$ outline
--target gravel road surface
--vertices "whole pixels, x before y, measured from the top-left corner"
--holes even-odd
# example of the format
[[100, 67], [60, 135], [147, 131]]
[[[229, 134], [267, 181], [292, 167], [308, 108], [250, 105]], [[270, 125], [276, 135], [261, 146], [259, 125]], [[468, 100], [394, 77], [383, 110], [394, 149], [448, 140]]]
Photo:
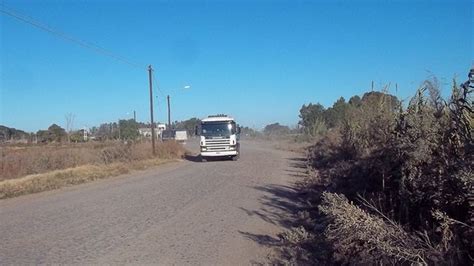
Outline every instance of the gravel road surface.
[[[213, 161], [204, 163], [196, 162], [193, 157], [153, 169], [72, 187], [0, 201], [0, 264], [117, 264], [175, 264], [226, 265], [264, 263], [272, 250], [266, 243], [277, 240], [277, 234], [285, 229], [286, 210], [285, 193], [291, 193], [291, 185], [300, 169], [295, 168], [296, 154], [274, 149], [271, 144], [242, 141], [242, 155], [239, 161]], [[187, 145], [194, 151], [198, 147], [194, 142]]]

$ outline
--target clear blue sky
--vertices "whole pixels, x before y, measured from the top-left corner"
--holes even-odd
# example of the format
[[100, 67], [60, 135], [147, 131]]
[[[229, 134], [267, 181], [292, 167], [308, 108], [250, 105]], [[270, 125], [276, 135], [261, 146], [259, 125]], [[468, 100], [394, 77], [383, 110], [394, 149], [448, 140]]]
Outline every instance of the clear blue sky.
[[[160, 91], [154, 115], [160, 121], [166, 120], [164, 95], [170, 93], [172, 101], [172, 120], [178, 120], [218, 113], [233, 114], [241, 124], [259, 128], [274, 121], [289, 125], [297, 124], [299, 108], [305, 103], [318, 102], [328, 107], [340, 96], [349, 97], [369, 90], [372, 79], [378, 88], [390, 82], [399, 84], [396, 95], [403, 99], [412, 95], [423, 80], [434, 73], [443, 83], [443, 94], [449, 94], [449, 82], [455, 75], [463, 82], [474, 59], [473, 38], [474, 34], [473, 1], [329, 1], [157, 1], [32, 1], [3, 0], [4, 5], [75, 37], [105, 48], [142, 65], [144, 69], [137, 69], [64, 40], [7, 16], [0, 15], [0, 124], [30, 131], [47, 128], [53, 122], [65, 127], [65, 114], [72, 113], [76, 116], [74, 127], [79, 128], [132, 117], [135, 109], [139, 121], [149, 121], [148, 79], [145, 65], [153, 64]], [[186, 85], [192, 85], [190, 90], [181, 89]]]

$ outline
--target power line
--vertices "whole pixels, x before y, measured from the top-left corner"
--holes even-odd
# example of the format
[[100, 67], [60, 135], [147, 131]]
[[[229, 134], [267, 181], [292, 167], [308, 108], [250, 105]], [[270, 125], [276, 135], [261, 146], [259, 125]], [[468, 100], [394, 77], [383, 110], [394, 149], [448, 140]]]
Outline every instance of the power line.
[[156, 90], [157, 94], [161, 94], [162, 98], [157, 95], [156, 94], [157, 102], [158, 111], [161, 113], [163, 110], [160, 103], [164, 104], [166, 101], [166, 97], [163, 93], [160, 87], [158, 82], [157, 82], [155, 78], [154, 71], [152, 73], [152, 78], [153, 82], [155, 85]]
[[153, 71], [152, 76], [153, 82], [157, 85], [155, 85], [157, 92], [163, 96], [163, 98], [167, 98], [166, 97], [160, 87], [158, 82], [155, 79], [154, 73]]
[[142, 69], [146, 67], [131, 61], [127, 59], [101, 47], [97, 45], [91, 44], [77, 38], [72, 37], [72, 36], [59, 31], [52, 28], [28, 16], [21, 14], [16, 11], [14, 11], [10, 8], [6, 9], [4, 5], [2, 5], [0, 11], [4, 15], [6, 15], [33, 26], [49, 33], [76, 44], [84, 48], [92, 50], [98, 53], [115, 59], [116, 60], [134, 67]]

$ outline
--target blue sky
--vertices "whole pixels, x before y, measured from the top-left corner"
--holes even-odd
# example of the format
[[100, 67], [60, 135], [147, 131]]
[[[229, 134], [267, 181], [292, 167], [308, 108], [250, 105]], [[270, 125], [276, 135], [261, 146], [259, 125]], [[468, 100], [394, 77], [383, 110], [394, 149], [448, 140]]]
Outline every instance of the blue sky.
[[[53, 122], [65, 127], [65, 114], [75, 113], [75, 129], [131, 117], [135, 109], [139, 121], [149, 121], [148, 78], [145, 65], [153, 65], [158, 86], [154, 92], [156, 96], [155, 117], [160, 121], [166, 121], [165, 95], [171, 94], [173, 121], [219, 113], [233, 114], [241, 124], [257, 128], [275, 122], [290, 125], [297, 124], [299, 108], [306, 103], [319, 102], [328, 107], [341, 95], [346, 98], [369, 91], [372, 79], [378, 89], [389, 83], [398, 83], [398, 91], [391, 91], [404, 100], [412, 95], [423, 80], [434, 74], [443, 82], [443, 94], [449, 94], [450, 80], [456, 76], [463, 82], [474, 59], [473, 38], [474, 34], [473, 1], [188, 1], [19, 1], [5, 0], [0, 3], [74, 37], [97, 45], [139, 64], [143, 68], [135, 68], [62, 39], [7, 16], [0, 15], [0, 124], [30, 131], [47, 128]], [[190, 85], [191, 89], [182, 89], [186, 85]]]

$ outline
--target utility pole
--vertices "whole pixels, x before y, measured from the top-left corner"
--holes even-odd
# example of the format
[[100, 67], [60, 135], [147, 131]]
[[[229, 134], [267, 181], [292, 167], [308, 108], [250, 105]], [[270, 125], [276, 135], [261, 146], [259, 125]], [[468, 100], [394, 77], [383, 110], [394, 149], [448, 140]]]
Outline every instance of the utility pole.
[[133, 111], [134, 117], [134, 122], [136, 122], [136, 111], [135, 110]]
[[152, 142], [152, 151], [153, 155], [156, 155], [155, 144], [155, 128], [153, 116], [153, 102], [152, 83], [152, 72], [153, 70], [151, 65], [150, 64], [148, 68], [149, 76], [149, 85], [150, 103], [150, 110], [151, 124]]
[[171, 129], [171, 123], [170, 108], [170, 97], [168, 94], [167, 98], [168, 108], [168, 125], [170, 131]]

